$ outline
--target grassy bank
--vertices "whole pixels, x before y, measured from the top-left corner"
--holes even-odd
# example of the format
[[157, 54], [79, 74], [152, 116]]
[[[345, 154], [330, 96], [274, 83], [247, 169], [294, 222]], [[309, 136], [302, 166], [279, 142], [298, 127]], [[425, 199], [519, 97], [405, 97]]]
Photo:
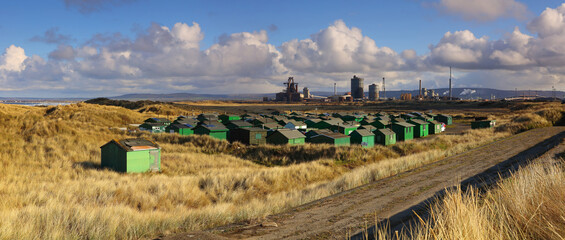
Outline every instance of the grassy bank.
[[[563, 239], [565, 235], [565, 204], [563, 200], [565, 196], [565, 173], [564, 162], [561, 160], [557, 162], [537, 162], [521, 169], [510, 177], [502, 181], [493, 189], [484, 193], [480, 193], [475, 189], [471, 189], [464, 192], [460, 189], [450, 192], [440, 201], [431, 207], [430, 219], [421, 220], [420, 225], [400, 235], [402, 239], [486, 239]], [[397, 236], [392, 236], [381, 230], [378, 234], [379, 239], [397, 239]]]
[[[317, 199], [446, 157], [510, 135], [508, 131], [481, 130], [469, 131], [463, 137], [444, 135], [424, 141], [400, 143], [392, 147], [378, 147], [368, 150], [354, 146], [337, 148], [325, 145], [306, 145], [302, 147], [278, 146], [247, 147], [202, 137], [183, 137], [167, 134], [130, 134], [110, 128], [141, 122], [154, 113], [145, 108], [141, 111], [109, 106], [101, 106], [81, 103], [65, 106], [42, 108], [0, 104], [0, 131], [5, 141], [0, 142], [0, 224], [0, 239], [128, 239], [151, 238], [163, 234], [202, 229], [233, 222], [260, 218]], [[101, 145], [114, 138], [139, 136], [154, 138], [162, 147], [162, 174], [121, 174], [99, 168]], [[169, 114], [178, 114], [173, 108]]]

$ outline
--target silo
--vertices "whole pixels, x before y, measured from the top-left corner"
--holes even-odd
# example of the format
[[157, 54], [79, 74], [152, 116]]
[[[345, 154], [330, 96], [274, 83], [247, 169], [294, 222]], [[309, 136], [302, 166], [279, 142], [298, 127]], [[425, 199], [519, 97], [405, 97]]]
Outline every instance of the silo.
[[362, 78], [360, 78], [354, 75], [352, 79], [351, 80], [351, 95], [353, 99], [363, 99], [364, 95], [363, 87], [364, 83], [363, 84], [364, 79]]
[[374, 84], [370, 84], [372, 85], [369, 85], [369, 100], [372, 101], [377, 101], [379, 98], [379, 89], [378, 85]]
[[304, 98], [308, 99], [311, 98], [310, 92], [308, 88], [306, 87], [304, 87], [303, 92]]

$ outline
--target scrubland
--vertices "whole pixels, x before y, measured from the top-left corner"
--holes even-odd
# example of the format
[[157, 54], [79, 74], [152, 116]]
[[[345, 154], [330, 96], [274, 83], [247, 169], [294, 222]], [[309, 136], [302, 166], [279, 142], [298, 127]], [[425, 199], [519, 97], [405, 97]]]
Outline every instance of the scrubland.
[[378, 230], [375, 236], [378, 239], [465, 239], [474, 240], [533, 239], [563, 239], [565, 235], [565, 184], [565, 169], [563, 159], [555, 161], [550, 160], [533, 163], [514, 173], [508, 178], [499, 182], [495, 187], [488, 191], [482, 192], [472, 188], [464, 191], [459, 188], [450, 192], [443, 198], [431, 206], [430, 217], [425, 219], [420, 218], [418, 224], [399, 234], [392, 234], [385, 229]]
[[[283, 146], [262, 146], [252, 147], [215, 140], [205, 136], [193, 136], [183, 137], [172, 134], [129, 133], [111, 128], [142, 122], [145, 118], [159, 114], [173, 115], [183, 113], [184, 109], [158, 105], [136, 110], [80, 103], [64, 106], [43, 108], [0, 104], [0, 130], [3, 139], [0, 144], [0, 239], [128, 239], [151, 238], [165, 234], [202, 229], [238, 221], [251, 221], [311, 201], [447, 157], [533, 127], [545, 125], [551, 114], [531, 113], [536, 115], [517, 124], [513, 121], [502, 122], [501, 129], [470, 130], [461, 136], [443, 135], [428, 140], [401, 143], [388, 147], [378, 146], [369, 150], [356, 146], [338, 148], [327, 145]], [[122, 174], [100, 168], [100, 146], [113, 138], [142, 137], [155, 139], [162, 147], [162, 173]], [[507, 116], [511, 119], [519, 116]]]

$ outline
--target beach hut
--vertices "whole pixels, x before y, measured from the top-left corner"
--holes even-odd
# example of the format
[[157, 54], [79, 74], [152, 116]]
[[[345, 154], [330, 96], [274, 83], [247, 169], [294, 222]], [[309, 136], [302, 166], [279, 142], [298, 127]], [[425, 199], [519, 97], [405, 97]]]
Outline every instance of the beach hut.
[[328, 120], [323, 120], [316, 123], [312, 125], [313, 128], [322, 129], [329, 129], [333, 126], [336, 125], [336, 126], [344, 122], [340, 119], [330, 119]]
[[481, 120], [477, 121], [471, 122], [471, 127], [472, 129], [487, 128], [491, 128], [495, 126], [496, 124], [496, 120]]
[[306, 137], [301, 132], [297, 130], [283, 129], [278, 129], [280, 130], [276, 130], [268, 136], [267, 137], [267, 143], [272, 144], [276, 144], [280, 145], [281, 144], [302, 145], [305, 143], [305, 139]]
[[307, 128], [307, 124], [306, 123], [293, 120], [286, 120], [285, 123], [284, 128], [299, 130], [300, 129], [305, 129]]
[[149, 122], [144, 122], [143, 124], [139, 125], [139, 129], [142, 131], [148, 131], [152, 133], [160, 133], [165, 132], [167, 125], [163, 123]]
[[259, 128], [252, 127], [254, 128], [241, 128], [231, 129], [229, 132], [229, 138], [230, 142], [233, 142], [238, 141], [245, 144], [249, 145], [253, 145], [266, 144], [267, 131], [269, 131], [265, 129]]
[[442, 123], [439, 122], [435, 120], [429, 122], [429, 134], [438, 134], [442, 132]]
[[370, 123], [370, 124], [378, 129], [383, 129], [389, 127], [391, 125], [391, 121], [389, 120], [390, 121], [379, 119]]
[[211, 121], [217, 121], [219, 120], [217, 115], [213, 114], [201, 114], [197, 116], [197, 120], [202, 121], [200, 122]]
[[358, 129], [350, 133], [350, 139], [351, 143], [359, 144], [364, 147], [373, 147], [375, 142], [375, 134], [365, 129]]
[[311, 137], [308, 142], [315, 143], [324, 143], [331, 144], [335, 146], [349, 146], [350, 144], [350, 136], [345, 135], [341, 133], [327, 132]]
[[435, 116], [434, 120], [436, 120], [440, 122], [445, 123], [447, 125], [451, 125], [452, 123], [452, 117], [449, 115], [441, 114], [439, 114]]
[[348, 135], [355, 130], [361, 125], [356, 122], [355, 123], [349, 122], [343, 122], [345, 123], [341, 123], [338, 125], [333, 125], [330, 129], [335, 132], [338, 132], [343, 134]]
[[410, 140], [414, 138], [414, 125], [404, 122], [397, 122], [392, 124], [392, 131], [396, 133], [397, 141], [406, 141]]
[[428, 128], [429, 123], [423, 120], [417, 119], [412, 119], [407, 122], [415, 125], [414, 130], [414, 136], [415, 138], [419, 138], [427, 136], [429, 133], [429, 126]]
[[239, 115], [235, 115], [221, 114], [223, 115], [219, 115], [218, 118], [222, 123], [227, 122], [239, 120], [241, 120], [241, 117]]
[[283, 129], [284, 127], [278, 123], [276, 122], [269, 122], [271, 123], [266, 123], [259, 126], [256, 127], [258, 127], [269, 130]]
[[373, 132], [375, 135], [375, 142], [379, 144], [387, 146], [387, 145], [391, 145], [396, 143], [396, 133], [394, 132], [390, 129], [386, 128], [387, 129], [378, 129]]
[[245, 128], [249, 128], [253, 127], [253, 124], [250, 123], [242, 120], [233, 120], [235, 121], [231, 121], [224, 124], [228, 129]]
[[156, 143], [146, 139], [138, 138], [131, 138], [133, 139], [112, 140], [101, 146], [101, 166], [104, 168], [108, 168], [118, 172], [137, 173], [152, 171], [158, 173], [161, 169], [160, 155], [161, 156], [160, 148]]
[[218, 124], [202, 124], [197, 126], [193, 128], [194, 132], [194, 134], [203, 135], [208, 135], [211, 137], [222, 140], [227, 140], [228, 129], [223, 125], [220, 123], [216, 123]]
[[197, 125], [182, 124], [174, 123], [166, 127], [165, 131], [171, 133], [177, 133], [181, 135], [191, 135], [195, 132], [191, 129]]
[[159, 123], [165, 125], [170, 125], [171, 123], [172, 122], [168, 119], [164, 118], [149, 118], [144, 121], [146, 123]]

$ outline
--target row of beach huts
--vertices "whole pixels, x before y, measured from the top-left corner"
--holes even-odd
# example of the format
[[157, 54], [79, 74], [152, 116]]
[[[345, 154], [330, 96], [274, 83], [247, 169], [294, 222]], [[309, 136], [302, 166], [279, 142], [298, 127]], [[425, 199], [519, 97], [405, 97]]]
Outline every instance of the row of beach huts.
[[[325, 143], [337, 146], [347, 146], [351, 144], [358, 144], [364, 147], [372, 147], [376, 144], [391, 145], [399, 141], [408, 141], [412, 139], [425, 137], [430, 134], [438, 134], [445, 130], [446, 125], [452, 125], [452, 117], [444, 114], [426, 114], [418, 112], [399, 114], [376, 113], [372, 114], [356, 113], [327, 113], [319, 114], [290, 112], [274, 112], [270, 114], [254, 114], [232, 115], [203, 114], [191, 117], [187, 116], [180, 116], [172, 122], [165, 118], [147, 118], [143, 124], [138, 125], [140, 130], [156, 133], [174, 133], [182, 135], [207, 135], [211, 137], [232, 142], [241, 142], [248, 145], [271, 144], [282, 144], [301, 145], [307, 143]], [[161, 172], [161, 147], [153, 141], [141, 138], [133, 139], [114, 139], [101, 146], [101, 166], [120, 172]], [[495, 126], [495, 120], [478, 119], [471, 124], [471, 128], [486, 128]]]
[[336, 146], [346, 146], [352, 144], [359, 144], [365, 147], [372, 147], [376, 144], [387, 145], [394, 144], [398, 141], [406, 141], [427, 136], [431, 134], [439, 134], [445, 129], [445, 125], [452, 125], [452, 117], [444, 114], [427, 114], [416, 112], [393, 115], [385, 113], [366, 114], [362, 113], [324, 113], [320, 114], [292, 112], [288, 113], [275, 111], [270, 114], [245, 114], [241, 115], [229, 114], [203, 114], [196, 116], [180, 116], [174, 121], [164, 118], [148, 118], [138, 129], [155, 133], [177, 133], [181, 135], [208, 135], [214, 138], [252, 145], [265, 144], [287, 144], [322, 143], [332, 144]]

